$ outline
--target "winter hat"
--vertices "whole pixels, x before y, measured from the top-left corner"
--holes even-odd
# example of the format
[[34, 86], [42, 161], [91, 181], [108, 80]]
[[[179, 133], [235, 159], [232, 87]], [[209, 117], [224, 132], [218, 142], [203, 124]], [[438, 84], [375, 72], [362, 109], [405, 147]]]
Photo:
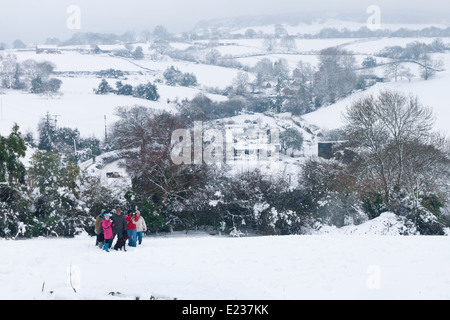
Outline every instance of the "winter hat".
[[108, 213], [104, 213], [103, 216], [107, 219], [109, 219], [111, 216], [112, 215]]

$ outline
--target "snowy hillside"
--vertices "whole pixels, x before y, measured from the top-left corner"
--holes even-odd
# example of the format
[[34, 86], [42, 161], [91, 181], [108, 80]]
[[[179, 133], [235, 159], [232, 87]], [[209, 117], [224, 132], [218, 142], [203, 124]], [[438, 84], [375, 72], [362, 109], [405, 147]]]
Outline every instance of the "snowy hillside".
[[[104, 115], [113, 123], [115, 119], [114, 109], [119, 106], [139, 104], [160, 110], [175, 111], [174, 104], [167, 101], [190, 99], [203, 92], [216, 101], [225, 101], [228, 97], [208, 92], [205, 88], [214, 88], [222, 90], [233, 85], [234, 80], [243, 68], [248, 75], [250, 83], [255, 80], [256, 74], [250, 69], [265, 58], [275, 62], [281, 59], [287, 63], [290, 75], [300, 62], [308, 63], [317, 68], [320, 50], [331, 47], [336, 47], [348, 50], [353, 53], [358, 65], [367, 57], [379, 52], [387, 46], [403, 46], [416, 41], [427, 44], [432, 43], [436, 38], [340, 38], [310, 39], [296, 38], [293, 48], [282, 47], [280, 43], [272, 50], [268, 51], [264, 38], [246, 39], [223, 39], [191, 41], [174, 40], [168, 43], [170, 49], [179, 51], [178, 55], [197, 61], [188, 61], [158, 54], [150, 49], [151, 43], [135, 42], [131, 48], [142, 47], [145, 57], [142, 61], [115, 56], [111, 53], [93, 54], [90, 46], [71, 46], [61, 47], [61, 54], [36, 54], [34, 49], [20, 50], [9, 49], [2, 52], [2, 56], [12, 55], [17, 56], [17, 61], [22, 62], [32, 59], [38, 61], [48, 61], [54, 64], [57, 77], [63, 81], [61, 95], [53, 98], [42, 97], [19, 91], [3, 89], [0, 97], [2, 108], [0, 119], [0, 134], [7, 134], [16, 121], [24, 131], [36, 131], [36, 125], [48, 110], [49, 114], [60, 115], [59, 126], [78, 127], [83, 137], [94, 135], [100, 138], [104, 136]], [[438, 74], [435, 79], [428, 81], [419, 80], [417, 66], [410, 66], [416, 75], [410, 83], [406, 80], [378, 85], [361, 94], [371, 93], [385, 87], [419, 95], [423, 103], [435, 107], [438, 118], [438, 130], [446, 129], [446, 96], [432, 94], [434, 90], [445, 88], [450, 75], [450, 60], [447, 54], [440, 54], [446, 71]], [[114, 69], [130, 73], [122, 79], [108, 79], [112, 85], [118, 80], [134, 85], [157, 81], [160, 98], [158, 102], [152, 102], [125, 96], [96, 96], [92, 90], [97, 88], [101, 80], [95, 73], [106, 69]], [[340, 126], [340, 115], [347, 105], [358, 95], [358, 93], [340, 101], [335, 105], [306, 116], [304, 119], [320, 127], [335, 128]], [[358, 30], [363, 24], [331, 20], [324, 23], [316, 23], [311, 25], [283, 26], [290, 36], [318, 31], [328, 27], [344, 27], [350, 30]], [[170, 65], [182, 71], [195, 74], [199, 85], [195, 87], [174, 87], [166, 85], [163, 80], [163, 73]], [[216, 60], [221, 63], [234, 60], [242, 65], [235, 67], [223, 67], [207, 62], [212, 52], [217, 55]], [[406, 27], [411, 30], [422, 29], [431, 25], [385, 25], [387, 29], [396, 30]], [[265, 35], [270, 35], [274, 29], [273, 25], [255, 28], [255, 32], [261, 32]], [[371, 71], [379, 76], [383, 76], [383, 68], [379, 67]], [[443, 44], [450, 43], [450, 38], [442, 38]], [[379, 58], [379, 62], [387, 63], [389, 60]], [[242, 34], [246, 30], [236, 30], [236, 34]], [[443, 25], [435, 25], [444, 29]], [[442, 94], [447, 94], [445, 89]]]
[[447, 89], [450, 85], [450, 60], [448, 56], [444, 56], [445, 71], [439, 74], [435, 79], [431, 79], [427, 81], [415, 79], [410, 82], [407, 80], [378, 84], [364, 92], [359, 92], [344, 99], [332, 105], [323, 108], [315, 112], [303, 116], [304, 120], [311, 124], [317, 125], [322, 128], [332, 129], [336, 129], [341, 127], [343, 123], [342, 119], [342, 115], [351, 104], [360, 98], [370, 94], [376, 95], [382, 90], [387, 89], [400, 91], [408, 95], [413, 95], [418, 96], [424, 105], [432, 107], [436, 117], [436, 123], [435, 130], [449, 134], [450, 130], [450, 111], [448, 107], [448, 101], [450, 101], [450, 93]]

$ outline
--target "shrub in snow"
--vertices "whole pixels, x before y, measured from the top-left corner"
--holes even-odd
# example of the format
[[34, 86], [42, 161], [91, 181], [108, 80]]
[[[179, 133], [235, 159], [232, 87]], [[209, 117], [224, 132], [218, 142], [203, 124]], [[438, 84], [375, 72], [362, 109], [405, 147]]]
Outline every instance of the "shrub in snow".
[[94, 90], [95, 94], [100, 95], [102, 95], [114, 92], [114, 90], [105, 79], [103, 79], [96, 90]]
[[236, 227], [234, 227], [230, 233], [230, 236], [233, 237], [239, 237], [237, 238], [244, 236], [245, 236], [245, 234], [241, 232], [242, 231], [236, 229]]
[[397, 236], [418, 235], [419, 233], [414, 223], [405, 217], [401, 217], [391, 212], [385, 212], [375, 219], [369, 221], [363, 224], [356, 226], [348, 226], [343, 228], [337, 232], [349, 235], [374, 235], [393, 236]]
[[140, 98], [152, 101], [156, 101], [159, 100], [160, 96], [158, 93], [157, 87], [151, 83], [146, 83], [148, 84], [137, 86], [134, 90], [134, 96]]
[[303, 164], [300, 180], [304, 190], [304, 211], [312, 220], [316, 220], [325, 225], [333, 225], [338, 227], [342, 227], [348, 224], [353, 223], [359, 224], [367, 220], [367, 215], [362, 212], [358, 193], [355, 190], [356, 187], [354, 178], [350, 174], [345, 165], [337, 161], [329, 161], [321, 159], [310, 159]]
[[155, 84], [150, 83], [138, 85], [135, 89], [131, 84], [124, 84], [120, 81], [116, 82], [116, 90], [111, 87], [105, 79], [103, 79], [98, 88], [99, 89], [94, 89], [95, 94], [100, 95], [110, 93], [114, 93], [118, 95], [131, 96], [152, 101], [158, 101], [160, 97], [158, 93], [158, 89]]
[[178, 69], [173, 66], [167, 68], [164, 73], [164, 78], [166, 79], [166, 83], [171, 86], [181, 85], [182, 86], [188, 87], [193, 86], [197, 86], [198, 84], [195, 74], [191, 73], [183, 73]]
[[33, 183], [32, 193], [33, 191], [34, 207], [33, 214], [37, 219], [37, 223], [33, 225], [33, 235], [45, 235], [74, 236], [80, 228], [87, 230], [93, 222], [93, 217], [89, 216], [82, 208], [80, 201], [79, 174], [80, 172], [78, 167], [70, 162], [66, 165], [62, 165], [61, 159], [59, 155], [54, 153], [37, 151], [32, 159], [31, 167], [29, 171], [29, 176]]

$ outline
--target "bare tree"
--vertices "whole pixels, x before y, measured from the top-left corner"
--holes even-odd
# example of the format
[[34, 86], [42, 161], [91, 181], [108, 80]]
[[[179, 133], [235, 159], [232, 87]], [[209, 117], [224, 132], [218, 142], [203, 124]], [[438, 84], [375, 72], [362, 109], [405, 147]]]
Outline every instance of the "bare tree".
[[[354, 164], [355, 172], [360, 184], [370, 192], [383, 195], [384, 203], [390, 207], [395, 203], [395, 196], [406, 190], [417, 197], [422, 193], [435, 191], [435, 189], [428, 189], [424, 187], [436, 184], [438, 180], [449, 178], [448, 171], [440, 176], [432, 174], [443, 162], [448, 161], [448, 154], [444, 151], [445, 139], [438, 139], [432, 132], [434, 124], [434, 118], [431, 108], [423, 106], [415, 96], [406, 96], [396, 91], [381, 91], [378, 97], [369, 96], [354, 103], [347, 111], [345, 115], [346, 124], [345, 131], [353, 149], [358, 155], [358, 159]], [[433, 156], [427, 158], [427, 153]]]
[[303, 143], [304, 139], [302, 134], [297, 130], [292, 128], [290, 128], [280, 134], [280, 138], [281, 148], [285, 153], [287, 155], [288, 150], [292, 148], [291, 157], [295, 156], [294, 155], [295, 151], [301, 151], [303, 147]]
[[385, 48], [386, 53], [385, 54], [387, 57], [391, 59], [391, 62], [386, 65], [384, 69], [385, 73], [385, 77], [390, 78], [394, 78], [396, 83], [397, 82], [399, 77], [400, 77], [402, 62], [403, 48], [399, 46], [393, 46], [395, 47], [391, 47]]
[[272, 37], [266, 37], [263, 42], [263, 46], [267, 52], [272, 52], [276, 50], [278, 46], [278, 42], [276, 38]]
[[421, 76], [424, 80], [428, 80], [433, 77], [438, 70], [442, 68], [443, 64], [442, 60], [435, 60], [431, 58], [430, 54], [429, 54], [425, 52], [420, 55], [419, 59], [419, 63], [421, 68]]
[[14, 81], [14, 77], [16, 73], [19, 66], [18, 62], [17, 61], [17, 56], [15, 55], [8, 54], [3, 60], [1, 65], [2, 83], [3, 87], [10, 89], [13, 88]]
[[233, 81], [234, 90], [237, 96], [238, 95], [244, 95], [246, 94], [248, 90], [249, 80], [249, 76], [247, 73], [243, 72], [239, 72], [236, 77]]
[[281, 39], [280, 44], [281, 47], [286, 49], [287, 52], [291, 52], [296, 50], [297, 48], [295, 37], [293, 36], [286, 35]]
[[314, 77], [314, 84], [317, 96], [324, 103], [335, 103], [340, 98], [350, 93], [356, 87], [357, 77], [354, 71], [356, 65], [354, 56], [350, 52], [336, 48], [329, 48], [321, 51], [319, 68]]

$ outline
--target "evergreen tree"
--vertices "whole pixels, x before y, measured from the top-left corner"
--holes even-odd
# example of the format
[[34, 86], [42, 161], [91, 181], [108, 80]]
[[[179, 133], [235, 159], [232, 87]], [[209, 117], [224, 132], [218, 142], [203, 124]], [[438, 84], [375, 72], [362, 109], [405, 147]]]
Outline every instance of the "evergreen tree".
[[184, 73], [181, 79], [180, 84], [182, 86], [188, 87], [193, 86], [197, 86], [198, 84], [195, 74], [191, 73]]
[[35, 233], [42, 235], [51, 234], [55, 234], [59, 236], [73, 236], [82, 229], [86, 230], [92, 222], [92, 218], [87, 213], [81, 209], [79, 180], [80, 170], [76, 165], [70, 162], [64, 166], [59, 155], [52, 152], [37, 151], [32, 158], [31, 165], [29, 172], [30, 179], [34, 181], [34, 188], [33, 193], [36, 198], [34, 202], [34, 215], [40, 221], [35, 227]]
[[24, 235], [26, 231], [27, 221], [31, 219], [26, 215], [30, 203], [24, 189], [26, 169], [20, 159], [25, 156], [26, 148], [25, 142], [22, 137], [19, 131], [19, 127], [15, 125], [11, 133], [8, 137], [4, 137], [0, 136], [0, 211], [1, 215], [0, 224], [0, 238], [15, 238], [20, 235]]
[[166, 79], [166, 83], [170, 86], [176, 86], [179, 82], [179, 81], [182, 76], [182, 72], [177, 69], [173, 66], [167, 68], [164, 73], [164, 78]]
[[133, 95], [133, 87], [130, 85], [129, 84], [123, 85], [121, 81], [118, 81], [116, 84], [117, 91], [117, 95], [124, 95], [129, 96]]
[[19, 129], [18, 125], [15, 125], [12, 130], [11, 134], [7, 138], [0, 136], [0, 183], [8, 183], [6, 184], [18, 183], [23, 184], [25, 180], [25, 170], [24, 166], [20, 160], [20, 158], [24, 158], [26, 150], [25, 142], [22, 137]]
[[137, 97], [152, 101], [157, 101], [160, 97], [156, 86], [149, 82], [145, 85], [140, 85], [136, 87], [134, 95]]
[[50, 116], [51, 115], [47, 114], [46, 119], [42, 119], [38, 126], [39, 138], [38, 148], [41, 150], [48, 151], [54, 151], [55, 149], [55, 141], [56, 131], [53, 125], [50, 121]]
[[103, 79], [98, 87], [98, 88], [99, 89], [95, 90], [95, 94], [100, 95], [108, 94], [109, 93], [114, 92], [114, 90], [105, 79]]
[[144, 59], [144, 55], [143, 48], [140, 46], [138, 46], [135, 50], [132, 55], [134, 59], [139, 60], [140, 60]]
[[44, 92], [44, 84], [42, 79], [40, 76], [36, 76], [31, 82], [31, 87], [30, 92], [34, 94], [40, 94]]

